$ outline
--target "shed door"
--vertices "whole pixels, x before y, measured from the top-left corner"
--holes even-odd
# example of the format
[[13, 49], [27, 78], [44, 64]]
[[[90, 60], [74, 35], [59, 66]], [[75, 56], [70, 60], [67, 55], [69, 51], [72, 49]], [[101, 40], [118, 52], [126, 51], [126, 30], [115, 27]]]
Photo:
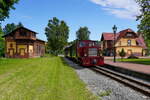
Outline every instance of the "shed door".
[[10, 56], [13, 56], [14, 55], [14, 51], [15, 50], [11, 49], [9, 51]]
[[23, 56], [25, 55], [25, 49], [20, 49], [20, 55]]

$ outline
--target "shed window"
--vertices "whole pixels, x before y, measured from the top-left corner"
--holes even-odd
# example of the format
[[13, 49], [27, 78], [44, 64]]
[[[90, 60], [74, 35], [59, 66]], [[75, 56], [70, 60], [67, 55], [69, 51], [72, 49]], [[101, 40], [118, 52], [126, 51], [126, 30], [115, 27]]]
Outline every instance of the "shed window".
[[12, 42], [10, 45], [11, 49], [13, 46]]
[[22, 33], [21, 31], [20, 36], [27, 36], [27, 33], [23, 32]]

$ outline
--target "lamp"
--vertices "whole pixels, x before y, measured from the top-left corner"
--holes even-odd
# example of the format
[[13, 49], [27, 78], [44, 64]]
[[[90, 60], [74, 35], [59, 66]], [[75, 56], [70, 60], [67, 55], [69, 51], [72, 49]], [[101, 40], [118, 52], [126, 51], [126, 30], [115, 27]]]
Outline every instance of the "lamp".
[[115, 44], [116, 36], [117, 28], [115, 24], [112, 28], [113, 29], [114, 37], [114, 64], [116, 61], [116, 51]]

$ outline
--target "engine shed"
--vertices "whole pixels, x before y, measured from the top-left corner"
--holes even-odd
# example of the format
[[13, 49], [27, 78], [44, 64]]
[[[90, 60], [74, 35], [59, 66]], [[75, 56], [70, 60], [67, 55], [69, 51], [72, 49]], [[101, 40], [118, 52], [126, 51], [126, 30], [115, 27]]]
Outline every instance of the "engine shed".
[[20, 27], [7, 34], [3, 36], [5, 39], [5, 57], [10, 58], [30, 58], [43, 56], [45, 53], [45, 41], [41, 40], [36, 38], [37, 33], [24, 27]]

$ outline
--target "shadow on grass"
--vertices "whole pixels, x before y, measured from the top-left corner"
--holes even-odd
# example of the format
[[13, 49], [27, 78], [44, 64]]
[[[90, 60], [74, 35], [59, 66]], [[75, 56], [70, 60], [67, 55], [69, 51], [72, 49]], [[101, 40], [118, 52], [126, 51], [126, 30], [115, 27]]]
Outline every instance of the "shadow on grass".
[[80, 66], [79, 64], [75, 63], [67, 58], [63, 57], [61, 57], [61, 59], [62, 63], [66, 66], [69, 66], [75, 69], [79, 69], [78, 70], [86, 68], [87, 67]]

